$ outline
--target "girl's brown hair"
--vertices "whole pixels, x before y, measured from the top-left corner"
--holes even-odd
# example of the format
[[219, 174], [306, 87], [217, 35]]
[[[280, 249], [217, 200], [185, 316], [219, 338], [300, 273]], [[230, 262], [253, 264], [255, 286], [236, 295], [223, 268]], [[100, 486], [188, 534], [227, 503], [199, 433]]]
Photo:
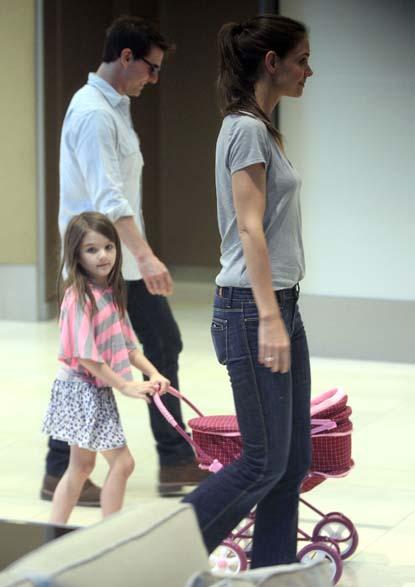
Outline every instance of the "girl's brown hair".
[[58, 277], [57, 291], [59, 308], [60, 308], [65, 292], [69, 287], [73, 287], [82, 305], [89, 299], [93, 315], [98, 310], [89, 282], [89, 278], [79, 261], [80, 248], [85, 235], [91, 230], [104, 236], [116, 246], [116, 257], [114, 265], [108, 277], [108, 286], [112, 288], [113, 298], [121, 317], [124, 317], [126, 310], [126, 302], [124, 281], [121, 273], [122, 259], [121, 243], [115, 225], [104, 215], [97, 212], [84, 212], [72, 218], [65, 232], [63, 247], [63, 254]]
[[261, 120], [278, 143], [282, 148], [282, 135], [258, 104], [255, 98], [255, 84], [261, 76], [262, 70], [263, 58], [268, 51], [274, 51], [281, 60], [307, 36], [307, 29], [302, 23], [280, 15], [263, 15], [251, 19], [241, 24], [233, 22], [223, 25], [218, 34], [219, 64], [219, 70], [217, 82], [218, 99], [222, 116], [234, 113], [249, 113]]

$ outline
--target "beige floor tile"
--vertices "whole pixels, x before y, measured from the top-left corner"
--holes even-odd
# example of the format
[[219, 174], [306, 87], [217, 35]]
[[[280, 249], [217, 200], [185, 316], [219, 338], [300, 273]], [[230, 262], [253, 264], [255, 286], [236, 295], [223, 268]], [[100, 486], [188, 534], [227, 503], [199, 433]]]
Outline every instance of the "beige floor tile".
[[342, 577], [338, 584], [338, 587], [415, 587], [415, 569], [414, 565], [402, 565], [394, 563], [390, 563], [387, 559], [379, 557], [372, 557], [363, 562], [354, 560], [345, 563]]

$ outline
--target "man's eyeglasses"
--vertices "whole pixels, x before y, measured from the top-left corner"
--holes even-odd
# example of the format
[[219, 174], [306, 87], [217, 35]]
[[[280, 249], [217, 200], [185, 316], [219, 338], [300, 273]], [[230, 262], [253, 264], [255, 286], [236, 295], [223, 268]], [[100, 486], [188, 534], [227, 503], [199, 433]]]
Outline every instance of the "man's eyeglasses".
[[158, 65], [152, 63], [145, 58], [143, 57], [140, 58], [140, 59], [149, 66], [151, 75], [157, 75], [157, 77], [160, 73], [161, 67]]

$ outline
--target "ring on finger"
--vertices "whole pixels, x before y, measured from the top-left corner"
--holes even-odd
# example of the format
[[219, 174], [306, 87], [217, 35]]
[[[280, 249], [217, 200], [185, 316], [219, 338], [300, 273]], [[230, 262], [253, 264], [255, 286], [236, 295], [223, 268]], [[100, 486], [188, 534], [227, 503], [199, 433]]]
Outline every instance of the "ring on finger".
[[271, 362], [275, 359], [274, 358], [273, 356], [268, 356], [270, 357], [265, 357], [265, 362]]

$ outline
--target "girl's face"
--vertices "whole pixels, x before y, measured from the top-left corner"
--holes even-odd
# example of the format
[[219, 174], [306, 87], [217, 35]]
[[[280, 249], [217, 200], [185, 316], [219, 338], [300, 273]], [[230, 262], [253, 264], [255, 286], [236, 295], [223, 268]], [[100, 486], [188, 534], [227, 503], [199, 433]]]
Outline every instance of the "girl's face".
[[109, 275], [115, 264], [117, 252], [115, 244], [103, 235], [90, 229], [85, 235], [81, 243], [79, 251], [79, 263], [93, 282], [99, 285], [106, 285]]
[[310, 48], [308, 39], [304, 38], [294, 49], [287, 54], [285, 58], [280, 60], [274, 80], [280, 96], [299, 97], [302, 95], [307, 78], [314, 74], [309, 65], [308, 61], [310, 54]]

